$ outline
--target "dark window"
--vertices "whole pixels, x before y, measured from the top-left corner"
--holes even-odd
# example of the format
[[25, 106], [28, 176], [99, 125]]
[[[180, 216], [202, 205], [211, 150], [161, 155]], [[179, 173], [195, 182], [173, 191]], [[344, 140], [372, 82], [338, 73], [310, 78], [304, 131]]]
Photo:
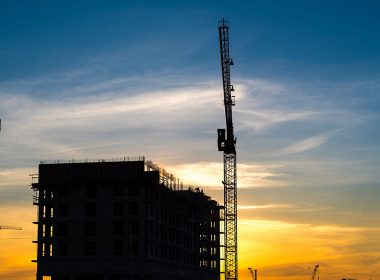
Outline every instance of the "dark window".
[[129, 186], [129, 195], [132, 196], [138, 196], [139, 194], [139, 187], [135, 185], [131, 185], [133, 186]]
[[121, 185], [114, 185], [113, 188], [114, 196], [123, 196], [123, 189]]
[[130, 233], [134, 235], [138, 235], [139, 231], [139, 223], [136, 221], [131, 221], [130, 224]]
[[86, 203], [85, 206], [85, 216], [96, 216], [96, 204], [94, 203]]
[[113, 223], [113, 231], [114, 235], [122, 235], [123, 233], [123, 222], [119, 221], [117, 221]]
[[[104, 280], [104, 276], [102, 275], [80, 275], [75, 277], [76, 280]], [[54, 276], [53, 280], [67, 280], [72, 279], [68, 276], [67, 278], [59, 278], [62, 276]]]
[[113, 244], [113, 254], [116, 255], [122, 255], [123, 253], [123, 242], [121, 241], [114, 241]]
[[68, 196], [68, 192], [67, 188], [61, 188], [58, 190], [58, 194], [59, 198], [67, 198]]
[[95, 235], [96, 235], [96, 222], [85, 222], [84, 227], [84, 235], [88, 236]]
[[134, 255], [138, 255], [139, 253], [138, 242], [136, 241], [132, 241], [131, 244], [131, 254]]
[[68, 205], [66, 204], [59, 204], [58, 207], [58, 211], [57, 213], [58, 217], [67, 217], [68, 213]]
[[43, 256], [51, 256], [51, 244], [43, 243]]
[[84, 245], [84, 255], [89, 256], [97, 255], [96, 254], [96, 242], [85, 242]]
[[97, 193], [97, 190], [96, 185], [86, 184], [85, 187], [85, 197], [96, 197]]
[[53, 191], [49, 189], [46, 191], [46, 198], [49, 199], [53, 199]]
[[114, 203], [113, 208], [113, 210], [114, 216], [122, 216], [123, 214], [123, 203], [121, 202], [116, 202], [118, 203]]
[[60, 222], [62, 223], [58, 223], [56, 231], [57, 232], [57, 236], [66, 236], [67, 234], [67, 230], [68, 232], [67, 227], [68, 229], [67, 224], [68, 223], [66, 223]]
[[54, 254], [54, 255], [59, 256], [66, 256], [67, 254], [67, 243], [62, 241], [56, 243], [56, 248], [53, 248]]
[[130, 202], [129, 207], [129, 214], [132, 215], [138, 215], [139, 211], [139, 206], [138, 202]]
[[154, 206], [153, 205], [149, 205], [149, 213], [150, 217], [154, 217]]

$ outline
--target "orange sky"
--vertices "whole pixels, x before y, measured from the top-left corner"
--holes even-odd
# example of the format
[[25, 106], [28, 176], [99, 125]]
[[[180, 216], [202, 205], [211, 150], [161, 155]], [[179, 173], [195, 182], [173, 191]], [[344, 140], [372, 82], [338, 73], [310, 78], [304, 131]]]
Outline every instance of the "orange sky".
[[35, 264], [30, 261], [36, 258], [36, 245], [31, 242], [36, 239], [36, 226], [31, 223], [36, 220], [36, 208], [31, 204], [23, 204], [21, 205], [16, 205], [0, 207], [1, 217], [1, 224], [6, 225], [22, 226], [23, 230], [19, 231], [9, 230], [0, 230], [0, 241], [1, 253], [2, 255], [0, 259], [0, 279], [19, 280], [35, 280]]
[[233, 107], [234, 128], [237, 144], [239, 217], [238, 222], [240, 280], [249, 280], [248, 267], [257, 268], [260, 280], [295, 280], [310, 279], [314, 265], [320, 264], [320, 279], [337, 280], [348, 278], [361, 280], [380, 279], [380, 129], [380, 35], [380, 1], [195, 1], [28, 1], [1, 1], [0, 18], [0, 224], [22, 226], [22, 231], [0, 230], [0, 280], [34, 280], [35, 268], [35, 246], [32, 242], [36, 236], [36, 210], [32, 203], [29, 174], [36, 173], [39, 160], [106, 159], [139, 155], [145, 156], [187, 183], [206, 188], [205, 192], [222, 203], [223, 155], [217, 151], [217, 128], [225, 128], [225, 117], [218, 37], [218, 21], [224, 16], [230, 23], [230, 56], [235, 61], [230, 73], [237, 105]]
[[[239, 279], [244, 280], [250, 279], [247, 267], [258, 268], [259, 279], [276, 280], [309, 279], [315, 264], [320, 264], [320, 279], [340, 279], [347, 277], [358, 279], [380, 279], [380, 267], [379, 263], [380, 255], [377, 249], [380, 243], [380, 227], [354, 227], [338, 225], [323, 225], [291, 223], [276, 220], [254, 219], [250, 217], [259, 209], [245, 209], [239, 210], [239, 224], [238, 228], [239, 244]], [[31, 203], [22, 203], [15, 205], [1, 206], [0, 210], [2, 214], [2, 224], [13, 225], [19, 225], [23, 227], [23, 231], [16, 231], [4, 230], [0, 231], [0, 238], [2, 255], [0, 259], [0, 279], [34, 280], [35, 270], [35, 264], [30, 261], [35, 258], [35, 246], [32, 242], [36, 235], [36, 227], [32, 223], [36, 217], [36, 209]]]

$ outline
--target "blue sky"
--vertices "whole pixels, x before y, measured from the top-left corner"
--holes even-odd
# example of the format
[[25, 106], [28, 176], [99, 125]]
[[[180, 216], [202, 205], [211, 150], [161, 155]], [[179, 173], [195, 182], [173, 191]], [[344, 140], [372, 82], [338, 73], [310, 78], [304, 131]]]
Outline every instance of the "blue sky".
[[[345, 263], [362, 263], [358, 268], [350, 267], [351, 276], [379, 278], [380, 259], [375, 232], [379, 232], [380, 158], [379, 137], [380, 75], [379, 2], [374, 1], [71, 1], [0, 1], [0, 116], [3, 122], [0, 137], [0, 201], [5, 213], [15, 207], [25, 214], [34, 210], [30, 203], [29, 174], [35, 173], [39, 160], [83, 158], [110, 158], [127, 155], [144, 155], [190, 183], [204, 186], [206, 191], [221, 202], [222, 155], [216, 151], [216, 129], [224, 126], [217, 23], [223, 16], [230, 21], [231, 55], [234, 59], [232, 76], [237, 102], [234, 113], [239, 165], [239, 203], [242, 232], [256, 234], [263, 244], [274, 242], [284, 233], [301, 234], [317, 240], [321, 250], [327, 248], [339, 258], [323, 264], [330, 275], [340, 275]], [[303, 262], [289, 264], [289, 259], [282, 263], [264, 262], [268, 279], [285, 278], [270, 271], [282, 271], [284, 267], [307, 267]], [[270, 241], [253, 230], [255, 226], [278, 230]], [[255, 256], [243, 250], [242, 256], [260, 260], [259, 244], [252, 244]], [[347, 236], [346, 247], [340, 247], [330, 240], [341, 240]], [[310, 263], [322, 263], [325, 255], [309, 259]], [[10, 214], [3, 214], [1, 224], [15, 218]], [[34, 219], [33, 214], [27, 214], [25, 220]], [[34, 227], [26, 233], [34, 236]], [[254, 225], [249, 230], [244, 225]]]

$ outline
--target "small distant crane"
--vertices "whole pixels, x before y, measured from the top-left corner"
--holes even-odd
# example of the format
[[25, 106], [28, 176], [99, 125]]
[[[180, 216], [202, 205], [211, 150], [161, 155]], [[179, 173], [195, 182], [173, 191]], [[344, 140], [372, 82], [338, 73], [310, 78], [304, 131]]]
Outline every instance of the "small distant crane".
[[319, 280], [319, 274], [317, 278], [317, 276], [319, 267], [318, 263], [317, 265], [315, 265], [312, 276], [311, 280], [315, 280], [317, 279]]
[[252, 278], [252, 280], [257, 280], [257, 269], [252, 270], [254, 269], [251, 268], [248, 268], [248, 269], [250, 272], [250, 274]]
[[22, 230], [22, 227], [14, 226], [8, 226], [0, 225], [0, 230]]

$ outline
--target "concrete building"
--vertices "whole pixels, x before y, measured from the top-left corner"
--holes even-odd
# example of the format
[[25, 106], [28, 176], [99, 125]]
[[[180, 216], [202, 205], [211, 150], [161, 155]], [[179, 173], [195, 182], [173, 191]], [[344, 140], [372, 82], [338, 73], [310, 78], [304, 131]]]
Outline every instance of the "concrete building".
[[142, 157], [125, 159], [116, 161], [76, 162], [42, 162], [39, 166], [38, 182], [31, 184], [35, 192], [34, 204], [38, 206], [38, 227], [37, 252], [37, 280], [47, 279], [58, 280], [194, 280], [215, 280], [220, 278], [220, 220], [222, 208], [217, 202], [211, 199], [198, 189], [184, 188], [178, 180]]

